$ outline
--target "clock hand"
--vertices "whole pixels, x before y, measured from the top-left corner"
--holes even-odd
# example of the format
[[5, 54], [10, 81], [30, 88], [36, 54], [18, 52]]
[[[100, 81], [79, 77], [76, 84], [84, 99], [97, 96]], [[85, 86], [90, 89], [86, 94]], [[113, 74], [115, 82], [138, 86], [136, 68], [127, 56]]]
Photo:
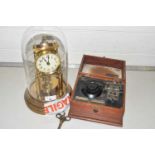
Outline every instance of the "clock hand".
[[47, 63], [48, 63], [46, 59], [44, 57], [43, 60]]
[[49, 58], [49, 54], [48, 57], [47, 65], [50, 65]]

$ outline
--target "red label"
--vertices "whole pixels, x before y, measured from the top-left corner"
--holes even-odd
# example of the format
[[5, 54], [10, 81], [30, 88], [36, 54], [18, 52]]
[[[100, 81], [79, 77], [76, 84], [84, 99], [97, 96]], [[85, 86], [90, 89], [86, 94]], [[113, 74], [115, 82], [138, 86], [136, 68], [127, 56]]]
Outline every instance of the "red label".
[[59, 101], [54, 103], [50, 102], [46, 104], [45, 103], [44, 110], [45, 114], [51, 113], [55, 113], [62, 110], [66, 108], [66, 105], [67, 107], [70, 103], [70, 97], [71, 96], [67, 95], [61, 100], [59, 100]]

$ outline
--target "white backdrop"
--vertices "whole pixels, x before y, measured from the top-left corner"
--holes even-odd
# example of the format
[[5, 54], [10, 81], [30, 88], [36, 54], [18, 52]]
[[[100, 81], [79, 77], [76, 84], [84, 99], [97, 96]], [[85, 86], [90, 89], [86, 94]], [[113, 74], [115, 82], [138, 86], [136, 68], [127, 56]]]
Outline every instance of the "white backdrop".
[[[67, 39], [68, 44], [68, 48], [69, 64], [79, 64], [81, 60], [83, 54], [87, 54], [103, 56], [120, 59], [123, 59], [127, 61], [127, 65], [153, 66], [155, 66], [155, 27], [84, 27], [76, 27], [72, 26], [70, 27], [60, 27], [64, 33]], [[0, 62], [22, 62], [21, 55], [21, 39], [24, 32], [27, 27], [0, 27]]]

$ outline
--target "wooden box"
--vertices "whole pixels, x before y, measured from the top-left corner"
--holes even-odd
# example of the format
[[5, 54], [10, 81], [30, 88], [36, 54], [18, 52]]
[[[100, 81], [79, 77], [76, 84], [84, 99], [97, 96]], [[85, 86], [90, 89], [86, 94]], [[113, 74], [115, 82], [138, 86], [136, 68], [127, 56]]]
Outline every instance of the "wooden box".
[[[69, 116], [73, 118], [91, 121], [108, 124], [110, 125], [121, 126], [123, 125], [123, 116], [125, 109], [125, 102], [126, 82], [126, 66], [125, 61], [118, 60], [106, 58], [104, 57], [98, 57], [94, 56], [84, 55], [80, 66], [76, 81], [71, 98], [71, 107], [69, 112]], [[121, 82], [123, 87], [122, 91], [123, 91], [122, 96], [121, 107], [114, 107], [103, 104], [91, 102], [89, 100], [85, 101], [75, 98], [75, 92], [78, 86], [78, 82], [81, 77], [85, 77], [108, 81], [117, 82]], [[106, 69], [103, 70], [102, 67], [116, 69], [118, 73], [115, 77], [115, 75], [106, 74]], [[85, 69], [86, 67], [90, 66], [94, 66], [95, 69], [91, 72]]]

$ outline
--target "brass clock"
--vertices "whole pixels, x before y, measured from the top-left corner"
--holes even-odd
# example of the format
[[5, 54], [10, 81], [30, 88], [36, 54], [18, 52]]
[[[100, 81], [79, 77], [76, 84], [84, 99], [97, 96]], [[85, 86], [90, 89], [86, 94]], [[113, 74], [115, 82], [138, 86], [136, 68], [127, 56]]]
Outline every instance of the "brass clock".
[[[67, 82], [67, 55], [65, 47], [61, 40], [56, 36], [52, 34], [46, 33], [42, 33], [32, 36], [31, 35], [32, 31], [31, 29], [30, 33], [26, 33], [23, 46], [23, 56], [24, 66], [25, 68], [28, 86], [25, 92], [25, 100], [27, 104], [30, 109], [41, 114], [53, 113], [57, 113], [62, 111], [69, 105], [69, 101], [71, 89]], [[31, 36], [30, 38], [26, 39], [29, 34]]]

